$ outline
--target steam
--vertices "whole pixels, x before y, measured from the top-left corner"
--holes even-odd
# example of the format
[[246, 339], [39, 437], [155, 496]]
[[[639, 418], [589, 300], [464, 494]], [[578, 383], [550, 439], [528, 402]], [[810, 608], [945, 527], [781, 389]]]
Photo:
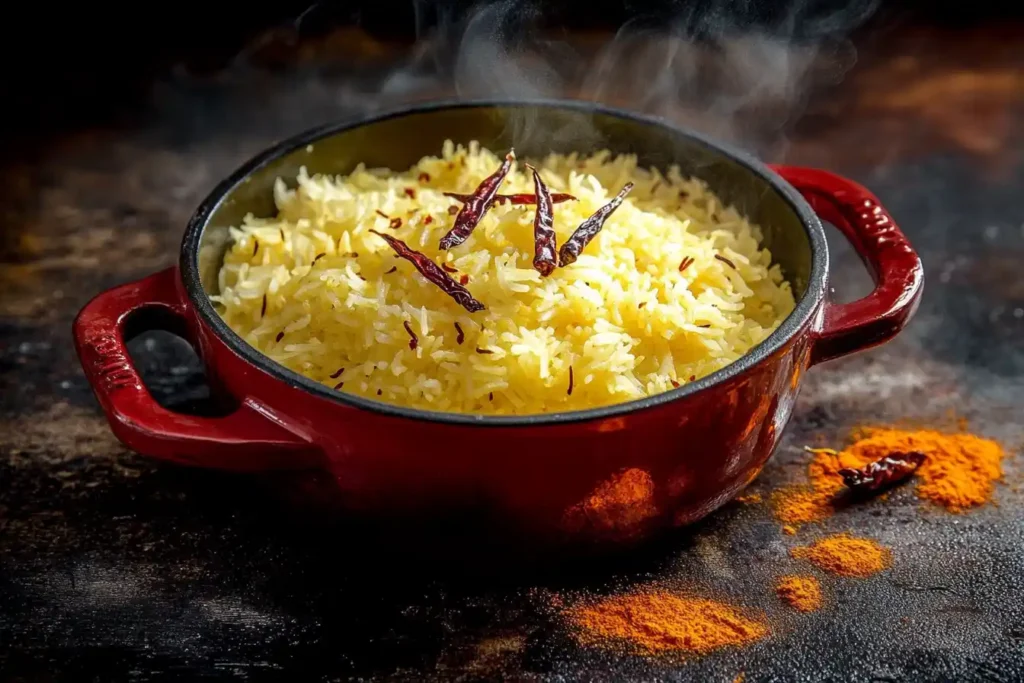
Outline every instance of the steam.
[[[784, 152], [789, 129], [804, 110], [811, 92], [838, 83], [857, 58], [848, 35], [872, 15], [878, 0], [851, 0], [845, 3], [789, 0], [765, 12], [763, 3], [739, 0], [691, 3], [692, 8], [671, 18], [636, 16], [625, 23], [608, 42], [595, 49], [569, 37], [551, 38], [556, 32], [546, 25], [543, 4], [520, 0], [481, 3], [459, 19], [426, 0], [416, 0], [418, 43], [411, 58], [385, 78], [380, 90], [382, 107], [422, 97], [423, 93], [453, 91], [458, 98], [570, 98], [608, 104], [674, 120], [757, 153], [777, 157]], [[517, 121], [517, 137], [549, 134], [534, 128], [536, 121]]]
[[[595, 33], [574, 32], [571, 20], [557, 4], [538, 0], [487, 0], [466, 9], [433, 0], [413, 0], [417, 41], [397, 64], [392, 61], [384, 73], [366, 70], [340, 78], [315, 72], [307, 80], [291, 74], [282, 85], [304, 108], [290, 104], [281, 117], [291, 133], [326, 121], [432, 99], [514, 99], [567, 98], [607, 104], [669, 119], [776, 161], [783, 157], [794, 122], [803, 114], [810, 94], [838, 83], [857, 60], [849, 35], [873, 14], [878, 0], [783, 0], [777, 4], [747, 0], [709, 0], [687, 3], [670, 14], [638, 14], [628, 19], [610, 39], [595, 40]], [[517, 146], [529, 138], [536, 142], [563, 134], [525, 116], [510, 123]], [[292, 43], [326, 6], [318, 2], [273, 34]], [[236, 61], [227, 78], [254, 74], [251, 45]], [[261, 116], [267, 121], [271, 112], [261, 107]], [[578, 139], [586, 131], [573, 131]]]

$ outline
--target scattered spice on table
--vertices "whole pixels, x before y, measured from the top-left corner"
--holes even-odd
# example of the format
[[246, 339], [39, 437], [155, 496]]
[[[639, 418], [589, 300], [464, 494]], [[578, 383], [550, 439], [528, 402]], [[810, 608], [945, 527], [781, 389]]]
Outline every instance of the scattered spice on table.
[[510, 149], [498, 170], [483, 180], [457, 213], [453, 227], [439, 242], [439, 249], [448, 250], [465, 242], [493, 203], [498, 189], [511, 169], [512, 162], [516, 159], [514, 150]]
[[737, 496], [735, 500], [740, 503], [747, 504], [757, 504], [761, 503], [763, 499], [761, 494], [756, 492], [752, 493], [742, 494]]
[[654, 481], [648, 472], [639, 468], [630, 468], [622, 472], [614, 474], [595, 488], [591, 493], [567, 510], [563, 519], [563, 527], [570, 531], [585, 531], [618, 538], [628, 537], [642, 530], [645, 522], [657, 515]]
[[870, 576], [891, 567], [891, 550], [870, 539], [853, 537], [847, 534], [840, 534], [821, 539], [809, 546], [793, 548], [790, 553], [794, 558], [807, 560], [822, 570], [843, 576], [862, 578]]
[[559, 252], [559, 265], [563, 267], [574, 263], [585, 248], [597, 235], [603, 227], [607, 219], [617, 210], [633, 187], [633, 183], [628, 182], [613, 199], [599, 209], [582, 223], [562, 246]]
[[702, 654], [726, 647], [746, 645], [765, 637], [769, 632], [767, 624], [749, 617], [733, 606], [706, 599], [680, 596], [663, 590], [653, 590], [609, 597], [567, 610], [564, 614], [572, 629], [574, 637], [581, 645], [603, 647], [650, 655], [687, 652]]
[[781, 577], [776, 587], [776, 592], [780, 599], [791, 607], [801, 612], [811, 612], [820, 608], [823, 603], [820, 583], [814, 576], [802, 576], [790, 575]]
[[425, 279], [437, 286], [469, 312], [475, 312], [485, 309], [484, 305], [475, 299], [466, 288], [454, 280], [430, 258], [423, 254], [412, 249], [401, 240], [374, 230], [369, 231], [385, 240], [398, 256], [412, 263]]
[[556, 234], [553, 227], [554, 218], [551, 194], [535, 167], [527, 165], [532, 174], [535, 186], [536, 202], [536, 208], [534, 222], [534, 235], [535, 253], [533, 261], [534, 268], [544, 277], [548, 276], [557, 268], [558, 258], [556, 247]]

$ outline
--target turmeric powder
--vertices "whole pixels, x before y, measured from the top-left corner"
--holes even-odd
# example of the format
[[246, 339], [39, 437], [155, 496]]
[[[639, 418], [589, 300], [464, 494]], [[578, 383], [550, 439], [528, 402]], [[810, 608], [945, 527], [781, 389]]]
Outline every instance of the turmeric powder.
[[944, 507], [951, 512], [957, 513], [991, 502], [995, 482], [1002, 477], [1003, 448], [996, 442], [967, 433], [947, 434], [928, 430], [908, 431], [875, 428], [862, 430], [859, 440], [834, 458], [826, 456], [814, 458], [821, 478], [838, 478], [837, 469], [844, 467], [859, 468], [890, 453], [916, 451], [923, 453], [927, 458], [916, 472], [918, 497]]
[[837, 452], [827, 449], [809, 449], [815, 455], [808, 467], [810, 486], [787, 488], [773, 495], [773, 504], [777, 518], [783, 523], [792, 527], [825, 519], [833, 514], [835, 497], [845, 488], [838, 470], [844, 468], [860, 468], [889, 454], [916, 451], [923, 453], [927, 458], [914, 474], [918, 482], [917, 494], [921, 499], [941, 505], [951, 512], [959, 512], [990, 502], [995, 482], [1001, 478], [1004, 449], [996, 442], [967, 433], [947, 434], [929, 430], [910, 431], [888, 428], [862, 428], [857, 434], [857, 440], [843, 451]]
[[870, 576], [886, 569], [891, 565], [891, 551], [870, 539], [856, 538], [843, 533], [822, 539], [807, 547], [796, 547], [789, 552], [794, 558], [805, 559], [823, 570], [843, 576], [862, 578]]
[[580, 644], [622, 648], [641, 654], [660, 654], [672, 652], [691, 652], [701, 654], [724, 647], [745, 644], [767, 636], [769, 629], [764, 623], [745, 617], [734, 607], [705, 599], [683, 597], [661, 590], [608, 597], [595, 603], [567, 610], [565, 616], [574, 629], [574, 635]]
[[820, 583], [816, 578], [809, 576], [785, 576], [780, 579], [776, 589], [779, 598], [795, 609], [801, 612], [810, 612], [819, 609], [822, 604], [822, 596]]

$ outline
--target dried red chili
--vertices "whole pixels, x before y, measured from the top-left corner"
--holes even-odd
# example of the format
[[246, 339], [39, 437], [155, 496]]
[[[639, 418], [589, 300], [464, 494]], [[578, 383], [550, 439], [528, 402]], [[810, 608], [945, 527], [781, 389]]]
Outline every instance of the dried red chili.
[[859, 469], [849, 468], [838, 469], [838, 474], [842, 477], [845, 485], [852, 490], [858, 492], [872, 492], [895, 484], [909, 477], [927, 459], [924, 453], [913, 451], [903, 453], [894, 453], [870, 463]]
[[465, 337], [464, 332], [459, 323], [455, 321], [454, 326], [457, 332], [456, 341], [459, 345], [463, 344]]
[[464, 286], [468, 284], [470, 280], [470, 276], [467, 274], [462, 274], [459, 279], [460, 284]]
[[515, 157], [514, 150], [510, 149], [499, 169], [482, 181], [457, 214], [453, 227], [440, 241], [439, 248], [443, 250], [448, 250], [463, 243], [470, 235], [494, 201], [495, 196], [499, 187], [509, 172]]
[[[514, 194], [496, 194], [494, 199], [495, 203], [502, 205], [509, 203], [514, 206], [527, 205], [531, 205], [536, 204], [537, 194], [523, 193], [518, 193]], [[564, 193], [551, 193], [551, 199], [552, 203], [556, 204], [568, 201], [574, 201], [578, 198], [570, 194]], [[444, 195], [448, 197], [464, 203], [470, 199], [472, 195], [459, 193], [445, 192]]]
[[330, 375], [330, 379], [336, 379], [342, 375], [344, 371], [344, 367], [340, 368], [334, 373]]
[[567, 242], [563, 244], [559, 252], [560, 265], [564, 267], [575, 262], [583, 250], [594, 238], [600, 231], [608, 217], [619, 207], [626, 196], [633, 189], [633, 182], [628, 182], [616, 197], [600, 208], [577, 228]]
[[736, 269], [736, 267], [732, 261], [725, 257], [718, 254], [715, 254], [714, 258], [724, 263], [734, 269]]
[[262, 298], [262, 302], [260, 316], [262, 318], [264, 317], [266, 312], [267, 306], [267, 296], [265, 293]]
[[679, 268], [679, 272], [684, 272], [688, 268], [694, 263], [694, 259], [689, 256], [685, 256], [681, 262]]
[[534, 166], [526, 165], [532, 173], [535, 187], [536, 201], [536, 208], [534, 226], [535, 255], [533, 261], [534, 268], [544, 277], [548, 276], [557, 268], [558, 257], [556, 245], [557, 238], [553, 226], [553, 210], [550, 192]]
[[674, 389], [680, 387], [680, 384], [675, 380], [670, 380], [670, 382]]
[[486, 307], [474, 298], [470, 292], [452, 278], [432, 260], [425, 255], [412, 249], [401, 240], [374, 230], [369, 231], [385, 240], [398, 256], [412, 263], [425, 279], [437, 286], [445, 293], [470, 312], [476, 312], [482, 310]]
[[403, 321], [403, 325], [410, 337], [409, 346], [410, 350], [416, 350], [418, 343], [418, 337], [412, 329], [408, 321]]

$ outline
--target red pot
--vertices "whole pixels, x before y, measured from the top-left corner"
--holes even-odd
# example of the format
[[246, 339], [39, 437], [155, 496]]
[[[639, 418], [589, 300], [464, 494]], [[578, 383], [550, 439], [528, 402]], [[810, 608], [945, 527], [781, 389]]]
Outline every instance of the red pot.
[[[186, 230], [178, 266], [103, 293], [87, 304], [74, 323], [74, 337], [85, 372], [118, 438], [140, 453], [183, 464], [248, 471], [276, 468], [324, 468], [335, 476], [339, 500], [349, 508], [383, 512], [431, 511], [456, 505], [480, 506], [530, 532], [589, 539], [636, 539], [656, 529], [696, 521], [729, 500], [759, 473], [789, 420], [804, 371], [812, 365], [884, 342], [897, 333], [916, 309], [924, 282], [921, 261], [877, 199], [860, 185], [822, 170], [768, 166], [664, 122], [582, 103], [533, 103], [465, 103], [422, 106], [354, 124], [335, 125], [302, 134], [256, 157], [219, 185], [195, 213]], [[641, 165], [679, 164], [764, 228], [766, 243], [794, 286], [798, 306], [773, 335], [737, 362], [697, 382], [660, 395], [601, 409], [521, 417], [491, 417], [436, 413], [398, 407], [334, 391], [279, 366], [240, 339], [219, 318], [206, 294], [213, 292], [230, 225], [237, 225], [248, 211], [264, 216], [272, 211], [271, 187], [275, 177], [294, 178], [302, 164], [312, 172], [346, 173], [357, 163], [406, 169], [424, 155], [436, 154], [445, 138], [466, 143], [474, 138], [493, 150], [515, 145], [520, 157], [603, 148], [639, 154]], [[126, 351], [126, 340], [138, 332], [158, 328], [180, 333], [196, 347], [216, 392], [234, 400], [234, 412], [217, 418], [182, 415], [160, 407], [145, 388]], [[874, 277], [875, 291], [859, 301], [842, 305], [829, 300], [827, 246], [820, 218], [837, 226], [853, 244]]]

